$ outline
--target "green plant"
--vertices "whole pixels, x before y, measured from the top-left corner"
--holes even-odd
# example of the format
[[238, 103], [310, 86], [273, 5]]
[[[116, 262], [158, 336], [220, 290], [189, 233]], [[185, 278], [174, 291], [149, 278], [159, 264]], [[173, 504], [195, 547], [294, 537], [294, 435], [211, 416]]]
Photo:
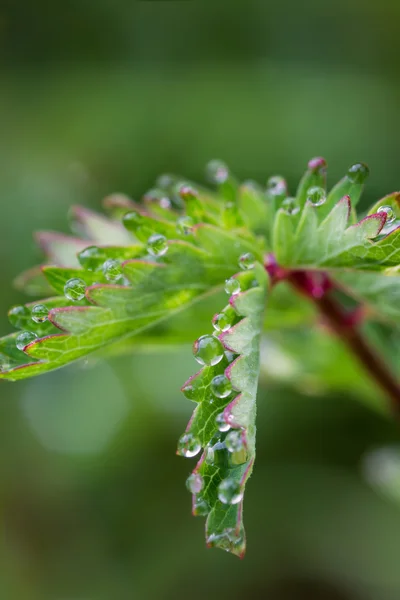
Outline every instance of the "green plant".
[[[242, 557], [246, 548], [242, 518], [243, 492], [255, 459], [255, 424], [260, 342], [263, 332], [286, 332], [279, 338], [281, 349], [288, 345], [306, 372], [309, 356], [323, 351], [320, 342], [330, 329], [361, 363], [375, 385], [373, 394], [385, 393], [396, 413], [400, 405], [400, 386], [383, 359], [376, 354], [378, 329], [365, 328], [366, 321], [398, 325], [400, 317], [399, 291], [400, 245], [400, 193], [392, 193], [376, 203], [361, 221], [355, 212], [369, 170], [361, 163], [352, 166], [345, 177], [326, 193], [326, 162], [320, 158], [311, 160], [294, 197], [290, 197], [283, 177], [270, 177], [265, 190], [252, 181], [239, 185], [224, 163], [214, 161], [208, 165], [208, 177], [216, 186], [216, 192], [170, 176], [159, 177], [156, 189], [150, 191], [139, 205], [121, 194], [109, 197], [104, 201], [110, 219], [79, 207], [70, 211], [77, 238], [43, 231], [36, 236], [46, 255], [46, 265], [29, 270], [17, 279], [17, 285], [35, 296], [53, 294], [46, 300], [12, 308], [9, 313], [10, 322], [21, 331], [0, 339], [0, 378], [14, 380], [35, 376], [97, 352], [108, 353], [128, 352], [149, 345], [192, 341], [202, 331], [192, 350], [202, 369], [185, 383], [181, 390], [188, 399], [197, 403], [192, 419], [178, 443], [178, 454], [188, 457], [202, 456], [186, 484], [193, 496], [193, 514], [207, 516], [206, 535], [208, 545], [220, 547]], [[210, 324], [210, 314], [203, 309], [215, 293], [217, 313]], [[334, 348], [328, 350], [328, 361], [335, 364]], [[185, 309], [191, 316], [185, 320], [178, 315]], [[225, 290], [229, 301], [221, 300], [221, 288]], [[362, 393], [371, 386], [361, 382]]]

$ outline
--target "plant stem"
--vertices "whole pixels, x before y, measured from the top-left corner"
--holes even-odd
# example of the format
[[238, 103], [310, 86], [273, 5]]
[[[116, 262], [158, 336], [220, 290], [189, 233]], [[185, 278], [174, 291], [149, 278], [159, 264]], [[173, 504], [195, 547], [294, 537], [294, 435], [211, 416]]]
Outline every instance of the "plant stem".
[[400, 384], [380, 356], [370, 347], [357, 326], [356, 313], [349, 313], [332, 297], [331, 292], [333, 285], [327, 276], [323, 273], [299, 272], [292, 271], [287, 273], [285, 279], [291, 283], [298, 291], [312, 300], [332, 330], [344, 342], [375, 381], [386, 394], [391, 402], [391, 407], [396, 416], [400, 416]]
[[295, 289], [314, 303], [330, 328], [346, 345], [391, 401], [391, 409], [396, 417], [400, 417], [400, 384], [380, 356], [371, 348], [358, 327], [360, 313], [359, 309], [349, 314], [331, 295], [334, 285], [325, 272], [313, 271], [292, 271], [281, 267], [277, 264], [274, 255], [267, 255], [265, 267], [271, 278], [273, 284], [285, 280], [292, 284]]

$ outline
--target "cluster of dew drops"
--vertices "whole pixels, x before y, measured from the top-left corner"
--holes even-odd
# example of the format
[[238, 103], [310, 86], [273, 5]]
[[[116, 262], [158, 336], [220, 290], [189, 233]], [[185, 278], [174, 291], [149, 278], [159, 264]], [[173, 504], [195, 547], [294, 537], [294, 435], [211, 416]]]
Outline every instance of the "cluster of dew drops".
[[[90, 246], [80, 253], [79, 257], [83, 267], [90, 271], [100, 271], [109, 284], [128, 284], [123, 275], [122, 266], [119, 260], [104, 257], [99, 266], [99, 259], [104, 253], [101, 248]], [[45, 323], [48, 319], [50, 309], [43, 304], [36, 304], [31, 310], [23, 305], [14, 307], [9, 314], [11, 323], [18, 327], [22, 322], [26, 325], [31, 318], [35, 324]], [[70, 302], [81, 302], [85, 297], [87, 285], [83, 278], [73, 277], [64, 284], [64, 295]], [[151, 257], [162, 257], [168, 251], [168, 242], [165, 236], [158, 234], [152, 234], [147, 241], [146, 250]], [[38, 335], [34, 331], [25, 330], [20, 332], [16, 338], [16, 347], [22, 351], [31, 343], [38, 339]], [[188, 233], [193, 224], [190, 217], [182, 217], [177, 224], [177, 230], [181, 233]]]
[[[289, 215], [297, 215], [300, 211], [300, 207], [295, 197], [288, 197], [288, 193], [286, 180], [280, 176], [271, 176], [267, 182], [267, 193], [271, 196], [276, 198], [281, 201], [281, 208]], [[327, 201], [327, 194], [325, 189], [320, 186], [312, 186], [307, 190], [306, 199], [307, 203], [317, 207], [321, 206]], [[349, 168], [347, 172], [347, 177], [350, 182], [354, 184], [360, 184], [364, 182], [368, 175], [368, 167], [362, 163], [356, 163]], [[380, 210], [390, 214], [391, 208], [382, 206]], [[325, 169], [325, 165], [321, 165], [320, 170]]]
[[[129, 284], [123, 276], [121, 261], [104, 256], [101, 261], [102, 249], [92, 246], [81, 252], [79, 257], [83, 267], [92, 271], [100, 270], [109, 283]], [[296, 215], [300, 210], [295, 198], [287, 197], [287, 183], [281, 176], [272, 176], [267, 183], [267, 192], [273, 196], [282, 199], [282, 207], [288, 215]], [[25, 306], [16, 306], [10, 312], [10, 319], [13, 325], [23, 322], [27, 323], [30, 317], [34, 323], [43, 323], [48, 320], [49, 309], [43, 304], [37, 304], [31, 310]], [[74, 277], [65, 282], [64, 291], [66, 298], [72, 302], [78, 302], [84, 299], [87, 285], [82, 278]], [[149, 255], [153, 257], [160, 257], [166, 254], [168, 250], [168, 240], [163, 234], [153, 233], [147, 238], [146, 249]], [[208, 181], [215, 184], [223, 184], [230, 176], [228, 167], [221, 161], [213, 160], [206, 167]], [[347, 176], [352, 183], [362, 183], [368, 175], [368, 168], [361, 163], [357, 163], [348, 169]], [[317, 207], [325, 203], [327, 197], [326, 192], [322, 187], [314, 186], [307, 191], [307, 201]], [[176, 227], [177, 233], [181, 235], [190, 235], [195, 222], [190, 216], [184, 215], [177, 220]], [[20, 351], [38, 338], [36, 332], [25, 330], [19, 333], [16, 339], [16, 346]], [[378, 208], [378, 213], [386, 213], [385, 227], [382, 233], [388, 233], [396, 218], [395, 212], [392, 207], [384, 205]], [[130, 211], [124, 216], [123, 221], [127, 229], [133, 229], [140, 226], [141, 215], [134, 211]], [[237, 294], [237, 287], [241, 284], [233, 277], [227, 285], [229, 294]], [[159, 200], [161, 208], [169, 208], [171, 204], [167, 197], [163, 194]], [[187, 185], [177, 184], [188, 195], [197, 193], [194, 189]], [[222, 327], [225, 322], [229, 329], [227, 314], [221, 314], [218, 318]], [[240, 266], [244, 268], [251, 268], [241, 262]]]
[[[121, 261], [111, 258], [107, 258], [101, 248], [90, 246], [79, 254], [79, 259], [83, 268], [92, 271], [100, 271], [109, 284], [130, 285], [123, 275]], [[31, 309], [23, 305], [14, 307], [9, 314], [11, 323], [19, 329], [22, 324], [26, 326], [31, 318], [35, 324], [47, 322], [50, 309], [43, 304], [37, 304]], [[85, 297], [87, 284], [81, 277], [73, 277], [64, 284], [64, 295], [70, 302], [81, 302]], [[146, 247], [147, 254], [155, 258], [163, 256], [168, 252], [168, 239], [160, 233], [153, 233], [147, 238]], [[220, 184], [227, 180], [229, 176], [229, 171], [225, 164], [220, 161], [211, 161], [206, 167], [207, 177], [211, 183]], [[190, 235], [195, 224], [193, 218], [187, 215], [183, 215], [176, 221], [176, 230], [179, 235]], [[22, 351], [39, 337], [34, 331], [22, 330], [16, 338], [16, 347]], [[123, 223], [128, 230], [134, 230], [141, 227], [141, 216], [138, 212], [130, 211], [123, 216]], [[197, 194], [196, 190], [190, 186], [181, 182], [176, 187], [182, 197]], [[160, 207], [166, 209], [171, 208], [171, 201], [162, 193], [159, 202]], [[166, 175], [159, 178], [160, 187], [165, 187], [171, 183], [170, 177]], [[1, 364], [1, 368], [7, 370], [9, 366]]]
[[[267, 183], [267, 192], [271, 195], [281, 200], [281, 205], [286, 214], [291, 215], [295, 215], [300, 212], [300, 208], [295, 197], [287, 197], [287, 185], [285, 180], [279, 176], [272, 176]], [[353, 184], [363, 184], [369, 173], [368, 167], [362, 163], [356, 163], [349, 168], [347, 172], [347, 179]], [[316, 207], [322, 206], [327, 201], [327, 194], [325, 188], [318, 186], [312, 186], [307, 190], [306, 199], [307, 203]], [[384, 228], [381, 233], [384, 235], [390, 233], [393, 225], [396, 220], [396, 214], [392, 207], [388, 205], [382, 205], [377, 209], [377, 213], [386, 215], [386, 219]]]
[[[233, 308], [229, 306], [221, 312], [214, 316], [212, 323], [215, 330], [214, 335], [206, 334], [196, 340], [193, 346], [193, 354], [198, 363], [204, 366], [216, 366], [227, 354], [217, 335], [230, 329], [237, 314]], [[233, 456], [239, 457], [238, 465], [246, 460], [245, 438], [242, 429], [232, 429], [228, 419], [222, 411], [215, 418], [217, 429], [222, 433], [229, 432], [224, 439], [206, 448], [206, 462], [214, 465], [214, 455], [226, 451]], [[238, 504], [244, 495], [241, 483], [230, 477], [221, 481], [218, 487], [218, 499], [225, 504]], [[180, 438], [178, 444], [178, 453], [188, 459], [198, 455], [202, 448], [200, 441], [192, 432], [186, 432]], [[215, 375], [210, 384], [212, 395], [218, 398], [227, 398], [233, 391], [229, 378], [224, 374]], [[187, 489], [194, 495], [200, 494], [204, 487], [204, 481], [200, 473], [194, 472], [188, 478], [186, 482]], [[235, 296], [241, 292], [241, 285], [239, 277], [233, 277], [225, 281], [225, 291], [230, 296]], [[255, 256], [248, 252], [239, 257], [238, 265], [243, 270], [251, 270], [255, 264]], [[195, 506], [196, 515], [207, 514], [208, 507], [204, 500], [198, 500]], [[195, 392], [189, 384], [182, 390], [188, 398], [195, 399]]]

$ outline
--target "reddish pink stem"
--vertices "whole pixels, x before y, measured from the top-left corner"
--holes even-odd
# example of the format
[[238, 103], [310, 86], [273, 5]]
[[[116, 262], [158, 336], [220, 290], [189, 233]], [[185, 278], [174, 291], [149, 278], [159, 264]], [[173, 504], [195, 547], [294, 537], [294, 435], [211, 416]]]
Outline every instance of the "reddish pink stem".
[[370, 375], [390, 399], [392, 410], [397, 417], [400, 413], [400, 384], [382, 359], [374, 351], [367, 342], [358, 328], [363, 307], [358, 307], [354, 312], [348, 313], [331, 294], [334, 285], [324, 272], [298, 271], [292, 271], [281, 268], [275, 261], [273, 256], [269, 254], [265, 266], [274, 284], [281, 280], [285, 280], [292, 284], [295, 289], [314, 303], [325, 320], [340, 339], [344, 342]]

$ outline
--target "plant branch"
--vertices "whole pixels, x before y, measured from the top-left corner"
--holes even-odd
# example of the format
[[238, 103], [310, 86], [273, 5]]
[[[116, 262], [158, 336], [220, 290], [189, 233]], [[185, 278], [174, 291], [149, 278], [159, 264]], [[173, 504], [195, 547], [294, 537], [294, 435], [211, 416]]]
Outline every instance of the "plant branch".
[[391, 409], [396, 416], [400, 416], [400, 385], [386, 364], [368, 343], [358, 327], [361, 311], [357, 309], [349, 314], [332, 295], [333, 284], [327, 275], [322, 272], [292, 271], [282, 269], [274, 262], [273, 257], [268, 257], [266, 268], [272, 277], [272, 281], [286, 280], [292, 284], [294, 288], [313, 302], [326, 322], [334, 333], [344, 342], [354, 355], [391, 401]]

